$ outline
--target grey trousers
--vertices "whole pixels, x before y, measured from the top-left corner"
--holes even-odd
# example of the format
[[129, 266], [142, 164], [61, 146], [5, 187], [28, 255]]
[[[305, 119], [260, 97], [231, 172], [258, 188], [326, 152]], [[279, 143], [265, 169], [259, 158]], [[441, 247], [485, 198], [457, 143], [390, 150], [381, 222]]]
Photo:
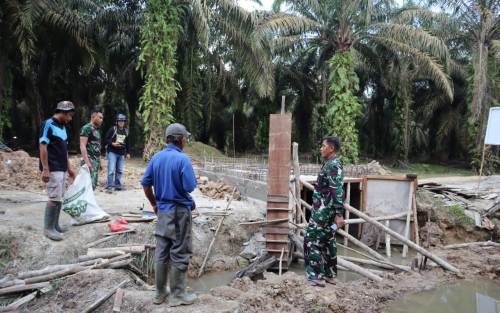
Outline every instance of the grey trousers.
[[192, 255], [192, 221], [191, 210], [187, 207], [178, 205], [175, 208], [168, 211], [158, 211], [158, 222], [155, 233], [156, 240], [155, 259], [156, 263], [167, 263], [170, 261], [172, 265], [182, 271], [187, 270], [188, 265]]

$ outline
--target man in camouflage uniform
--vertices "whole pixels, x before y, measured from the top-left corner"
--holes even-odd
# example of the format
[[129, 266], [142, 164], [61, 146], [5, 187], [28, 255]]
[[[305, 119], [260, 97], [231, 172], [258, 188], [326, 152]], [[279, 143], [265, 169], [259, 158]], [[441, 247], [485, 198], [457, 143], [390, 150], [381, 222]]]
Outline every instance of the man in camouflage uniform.
[[335, 231], [331, 227], [333, 223], [338, 227], [342, 227], [344, 223], [343, 216], [344, 212], [343, 203], [343, 180], [344, 176], [341, 161], [337, 155], [336, 155], [340, 148], [340, 142], [338, 138], [331, 136], [323, 138], [320, 152], [324, 162], [319, 174], [313, 195], [313, 206], [311, 215], [304, 240], [304, 255], [307, 278], [311, 285], [315, 286], [324, 287], [325, 283], [335, 284], [335, 279], [337, 272], [337, 268]]
[[98, 109], [96, 108], [91, 111], [91, 121], [83, 126], [80, 133], [80, 147], [82, 158], [82, 165], [86, 164], [90, 171], [94, 191], [98, 182], [98, 175], [100, 167], [101, 143], [101, 136], [98, 128], [102, 125], [103, 119], [103, 113]]

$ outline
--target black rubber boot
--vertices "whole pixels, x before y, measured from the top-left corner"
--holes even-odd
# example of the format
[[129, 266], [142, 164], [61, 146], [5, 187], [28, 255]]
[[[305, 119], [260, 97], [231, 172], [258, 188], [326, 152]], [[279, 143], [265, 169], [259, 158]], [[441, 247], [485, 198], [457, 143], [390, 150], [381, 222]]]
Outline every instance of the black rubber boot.
[[64, 233], [68, 231], [69, 229], [68, 227], [60, 225], [59, 222], [60, 213], [62, 208], [62, 203], [59, 203], [57, 206], [56, 216], [55, 221], [56, 219], [55, 225], [55, 229], [60, 233]]
[[158, 305], [163, 303], [168, 295], [167, 288], [166, 290], [166, 285], [168, 277], [168, 264], [160, 263], [156, 262], [158, 263], [155, 263], [155, 277], [156, 293], [154, 298], [153, 303]]
[[60, 233], [55, 229], [57, 209], [57, 205], [50, 205], [49, 202], [46, 206], [45, 210], [44, 225], [44, 235], [48, 238], [55, 241], [61, 241], [63, 238], [61, 233]]
[[169, 306], [189, 305], [194, 303], [197, 298], [197, 296], [193, 293], [186, 292], [187, 279], [187, 275], [186, 270], [182, 271], [178, 269], [174, 266], [171, 266], [170, 289], [171, 292], [169, 298]]

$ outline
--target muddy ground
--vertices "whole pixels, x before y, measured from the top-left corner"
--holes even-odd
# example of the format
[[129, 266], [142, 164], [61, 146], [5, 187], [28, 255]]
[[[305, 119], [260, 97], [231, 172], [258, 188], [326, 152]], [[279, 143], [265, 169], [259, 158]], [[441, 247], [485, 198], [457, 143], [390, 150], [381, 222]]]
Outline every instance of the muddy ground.
[[[209, 293], [201, 294], [196, 305], [174, 309], [152, 304], [153, 292], [131, 282], [126, 286], [122, 312], [356, 312], [383, 312], [391, 302], [407, 294], [429, 289], [463, 279], [485, 278], [500, 282], [500, 248], [485, 248], [454, 250], [443, 250], [442, 245], [457, 242], [487, 240], [490, 233], [475, 229], [473, 225], [450, 213], [435, 195], [425, 192], [419, 192], [417, 198], [423, 243], [461, 270], [461, 275], [454, 275], [430, 264], [426, 269], [419, 273], [384, 274], [384, 282], [377, 283], [362, 279], [320, 289], [308, 286], [303, 276], [289, 272], [280, 277], [272, 273], [267, 273], [264, 280], [253, 282], [248, 279], [236, 280], [230, 285], [213, 288]], [[24, 182], [16, 186], [24, 186], [24, 190], [0, 188], [0, 235], [2, 247], [7, 247], [1, 256], [0, 275], [42, 268], [48, 265], [71, 263], [86, 252], [84, 245], [100, 238], [109, 230], [106, 223], [90, 224], [71, 228], [62, 242], [52, 242], [42, 235], [43, 210], [46, 198], [42, 191]], [[131, 277], [126, 270], [88, 270], [51, 283], [54, 290], [29, 303], [21, 312], [79, 312], [120, 282]], [[207, 265], [207, 271], [233, 271], [242, 266], [239, 254], [243, 246], [259, 228], [238, 225], [239, 222], [264, 218], [265, 204], [257, 201], [239, 200], [232, 203]], [[190, 275], [194, 276], [201, 264], [220, 217], [209, 215], [214, 211], [222, 211], [227, 201], [210, 199], [196, 190], [193, 195], [201, 215], [194, 219], [193, 234], [194, 254], [190, 267]], [[147, 202], [138, 186], [139, 175], [131, 175], [126, 182], [128, 190], [109, 195], [100, 190], [96, 194], [97, 201], [114, 220], [122, 213], [135, 212]], [[136, 244], [154, 243], [154, 223], [135, 224], [137, 231], [96, 247], [115, 246], [119, 244]], [[113, 302], [112, 297], [95, 312], [110, 312]], [[70, 218], [63, 214], [62, 221], [68, 223]], [[425, 228], [428, 218], [431, 224]]]

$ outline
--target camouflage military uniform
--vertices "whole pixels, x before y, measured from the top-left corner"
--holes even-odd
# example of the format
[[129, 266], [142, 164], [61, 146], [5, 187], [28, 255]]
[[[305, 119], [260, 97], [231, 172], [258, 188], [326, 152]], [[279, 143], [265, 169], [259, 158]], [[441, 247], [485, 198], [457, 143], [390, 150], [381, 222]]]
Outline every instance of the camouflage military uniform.
[[[88, 123], [82, 127], [80, 134], [81, 137], [87, 137], [88, 139], [87, 145], [86, 147], [89, 160], [92, 166], [91, 170], [92, 184], [94, 190], [97, 186], [98, 180], [98, 175], [100, 167], [101, 142], [101, 137], [100, 133], [96, 127], [92, 123]], [[82, 165], [85, 164], [82, 159]]]
[[304, 256], [307, 275], [307, 279], [312, 280], [322, 279], [324, 277], [335, 277], [337, 272], [336, 246], [335, 233], [330, 226], [333, 224], [335, 215], [344, 213], [343, 202], [343, 180], [344, 176], [342, 168], [342, 163], [338, 157], [333, 157], [324, 163], [318, 176], [317, 181], [313, 195], [313, 211], [306, 232], [304, 240]]

